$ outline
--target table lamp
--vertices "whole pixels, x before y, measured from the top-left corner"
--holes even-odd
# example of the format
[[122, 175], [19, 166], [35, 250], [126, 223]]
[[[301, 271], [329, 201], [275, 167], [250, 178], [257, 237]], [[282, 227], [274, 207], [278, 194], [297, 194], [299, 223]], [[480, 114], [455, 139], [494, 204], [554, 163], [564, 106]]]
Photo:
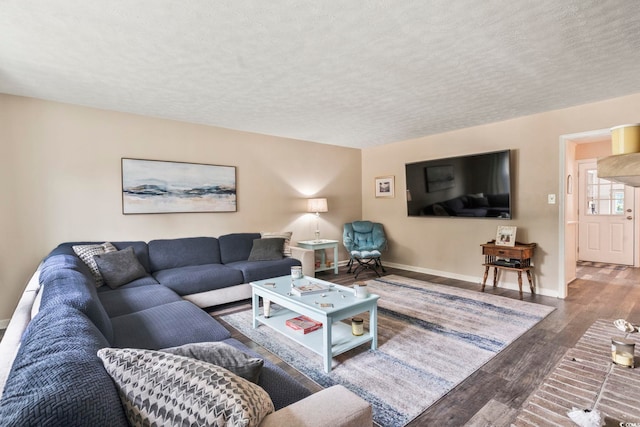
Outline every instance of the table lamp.
[[312, 199], [308, 199], [307, 212], [314, 213], [316, 214], [316, 223], [315, 240], [318, 241], [320, 240], [319, 222], [320, 212], [328, 212], [327, 198], [314, 198]]

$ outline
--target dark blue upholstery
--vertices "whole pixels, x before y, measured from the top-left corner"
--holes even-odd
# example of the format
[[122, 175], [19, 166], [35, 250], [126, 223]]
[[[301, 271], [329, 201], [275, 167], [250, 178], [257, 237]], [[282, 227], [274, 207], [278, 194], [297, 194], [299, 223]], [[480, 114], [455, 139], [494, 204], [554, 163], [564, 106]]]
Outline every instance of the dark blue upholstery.
[[[119, 287], [118, 289], [125, 289], [155, 285], [159, 285], [158, 281], [151, 275], [147, 275], [138, 279], [136, 279], [126, 284]], [[97, 289], [99, 294], [103, 292], [108, 292], [113, 289], [108, 286], [102, 286]]]
[[151, 271], [154, 272], [161, 270], [187, 266], [210, 264], [221, 264], [220, 249], [217, 239], [212, 237], [196, 237], [194, 238], [189, 238], [154, 240], [148, 243]]
[[113, 290], [104, 286], [106, 290], [97, 294], [105, 310], [109, 317], [117, 317], [164, 304], [182, 300], [174, 291], [156, 283], [155, 285], [141, 286], [133, 288], [120, 288]]
[[312, 394], [311, 392], [291, 376], [283, 370], [258, 353], [252, 350], [245, 345], [233, 338], [225, 339], [224, 342], [250, 355], [264, 360], [264, 365], [258, 383], [270, 396], [274, 404], [276, 411], [306, 397]]
[[242, 271], [245, 284], [253, 281], [276, 277], [291, 274], [291, 266], [301, 266], [301, 262], [294, 258], [286, 257], [282, 259], [270, 261], [239, 261], [227, 264], [227, 266]]
[[221, 264], [209, 264], [205, 265], [186, 266], [177, 268], [167, 269], [155, 272], [154, 276], [158, 282], [174, 291], [180, 295], [187, 295], [217, 289], [223, 288], [243, 283], [243, 276], [241, 271], [229, 267]]
[[75, 255], [61, 254], [60, 255], [50, 256], [44, 260], [40, 268], [39, 282], [41, 284], [48, 280], [62, 269], [68, 269], [75, 270], [91, 277], [91, 274], [89, 269], [83, 261]]
[[62, 304], [41, 311], [30, 323], [8, 378], [0, 405], [0, 425], [5, 426], [25, 427], [30, 426], [128, 426], [117, 390], [96, 354], [98, 350], [109, 345], [100, 332], [86, 316], [75, 308]]
[[230, 337], [230, 333], [218, 322], [205, 312], [187, 300], [170, 303], [129, 314], [112, 318], [113, 327], [115, 338], [113, 346], [121, 348], [128, 347], [150, 349], [156, 349], [172, 347], [194, 342], [219, 341]]
[[227, 264], [239, 261], [243, 261], [248, 259], [252, 248], [254, 239], [260, 239], [261, 237], [260, 233], [234, 233], [221, 236], [218, 238], [220, 246], [221, 258], [222, 263]]
[[[72, 246], [78, 244], [95, 244], [104, 242], [78, 242], [61, 244], [50, 253], [41, 266], [40, 276], [42, 299], [39, 312], [27, 327], [6, 384], [0, 406], [0, 426], [128, 426], [115, 385], [95, 353], [102, 347], [125, 347], [155, 349], [173, 347], [196, 342], [229, 340], [232, 345], [254, 356], [261, 357], [237, 341], [230, 338], [231, 334], [214, 318], [190, 302], [181, 299], [179, 295], [191, 294], [241, 284], [247, 281], [288, 274], [292, 265], [300, 265], [299, 261], [291, 258], [275, 261], [246, 262], [255, 238], [261, 237], [258, 233], [227, 235], [225, 241], [230, 259], [237, 258], [235, 268], [221, 264], [220, 247], [216, 238], [195, 238], [151, 241], [148, 245], [143, 242], [112, 242], [119, 250], [131, 246], [142, 264], [159, 279], [149, 275], [113, 290], [107, 286], [96, 288], [94, 279], [88, 268], [73, 252]], [[281, 369], [266, 360], [259, 384], [269, 393], [277, 410], [309, 395], [309, 391]]]
[[59, 269], [48, 273], [47, 280], [42, 283], [42, 298], [40, 310], [45, 310], [64, 304], [75, 308], [86, 314], [101, 332], [110, 344], [113, 342], [114, 335], [110, 319], [98, 298], [94, 279], [78, 271], [70, 269]]

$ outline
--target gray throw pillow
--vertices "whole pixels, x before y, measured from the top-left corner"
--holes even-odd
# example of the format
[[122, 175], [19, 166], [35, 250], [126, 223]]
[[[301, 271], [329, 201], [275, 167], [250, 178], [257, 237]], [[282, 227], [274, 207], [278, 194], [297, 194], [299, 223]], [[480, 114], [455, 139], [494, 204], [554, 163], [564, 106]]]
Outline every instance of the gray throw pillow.
[[220, 342], [204, 342], [200, 343], [192, 343], [180, 346], [158, 350], [160, 351], [192, 358], [216, 365], [224, 368], [245, 379], [257, 384], [259, 379], [264, 362], [263, 359], [252, 357], [226, 343]]
[[146, 271], [137, 258], [132, 247], [128, 247], [119, 251], [106, 253], [94, 256], [94, 260], [104, 281], [110, 288], [114, 289], [139, 278], [146, 276]]
[[278, 260], [283, 258], [283, 254], [284, 238], [265, 238], [263, 239], [257, 239], [253, 240], [253, 245], [248, 260], [251, 261], [263, 261]]

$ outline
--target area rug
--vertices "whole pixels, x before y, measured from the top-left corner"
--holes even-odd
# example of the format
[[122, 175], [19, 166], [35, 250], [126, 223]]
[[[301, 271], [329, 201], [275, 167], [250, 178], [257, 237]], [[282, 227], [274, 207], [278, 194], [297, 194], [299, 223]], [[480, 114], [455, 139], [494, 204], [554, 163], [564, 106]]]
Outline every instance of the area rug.
[[[589, 328], [573, 348], [569, 349], [539, 387], [529, 398], [518, 415], [514, 425], [518, 427], [525, 427], [541, 425], [575, 426], [567, 414], [574, 409], [582, 410], [599, 411], [601, 420], [608, 426], [640, 425], [640, 368], [631, 369], [613, 364], [611, 360], [611, 337], [623, 337], [636, 343], [636, 348], [640, 347], [640, 336], [639, 332], [629, 333], [622, 332], [615, 327], [612, 320], [597, 320]], [[636, 367], [639, 360], [636, 356]]]
[[370, 291], [379, 295], [378, 326], [378, 349], [374, 351], [365, 345], [333, 358], [333, 370], [328, 374], [323, 371], [321, 357], [267, 327], [251, 328], [251, 310], [221, 316], [224, 320], [255, 342], [272, 352], [323, 387], [341, 384], [371, 403], [375, 421], [381, 426], [404, 426], [554, 310], [550, 307], [488, 294], [391, 275], [366, 282]]

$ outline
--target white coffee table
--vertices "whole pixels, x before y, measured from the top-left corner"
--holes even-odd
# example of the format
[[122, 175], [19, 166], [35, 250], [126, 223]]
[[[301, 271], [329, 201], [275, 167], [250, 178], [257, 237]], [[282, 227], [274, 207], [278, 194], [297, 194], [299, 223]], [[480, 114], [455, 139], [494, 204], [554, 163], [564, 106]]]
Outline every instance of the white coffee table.
[[[377, 305], [378, 295], [370, 294], [365, 298], [356, 298], [353, 289], [318, 279], [306, 277], [293, 281], [296, 286], [310, 282], [324, 284], [330, 287], [326, 293], [298, 296], [291, 294], [292, 277], [288, 275], [275, 278], [251, 282], [252, 292], [253, 327], [257, 328], [261, 323], [269, 327], [322, 356], [326, 373], [330, 372], [332, 357], [369, 342], [373, 350], [377, 349]], [[301, 315], [305, 315], [324, 324], [319, 330], [305, 334], [293, 330], [285, 325], [286, 320]], [[351, 325], [339, 321], [367, 311], [369, 312], [369, 330], [365, 330], [363, 336], [352, 335]], [[260, 312], [259, 297], [277, 304], [283, 308], [272, 311], [271, 316], [267, 318]], [[333, 304], [333, 307], [322, 308], [320, 304]], [[275, 283], [275, 287], [265, 286], [266, 283]]]

